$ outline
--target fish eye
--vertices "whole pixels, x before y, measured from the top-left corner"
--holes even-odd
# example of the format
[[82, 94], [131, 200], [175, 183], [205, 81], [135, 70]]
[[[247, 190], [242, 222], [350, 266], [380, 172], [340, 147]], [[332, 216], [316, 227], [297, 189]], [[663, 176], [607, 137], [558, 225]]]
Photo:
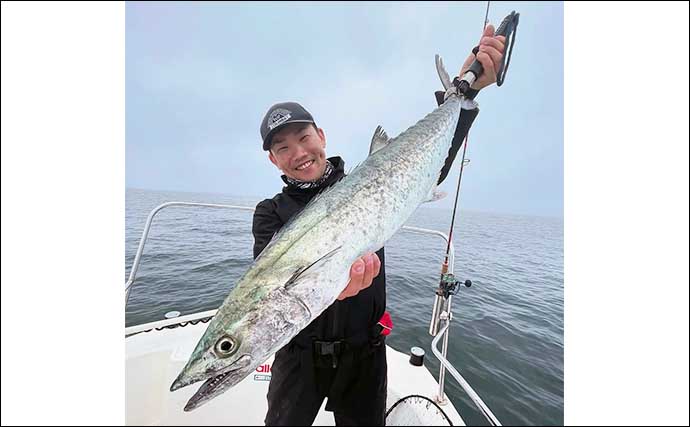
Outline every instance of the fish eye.
[[236, 343], [231, 337], [225, 336], [218, 340], [214, 348], [216, 355], [220, 357], [225, 357], [229, 356], [234, 353], [236, 347]]

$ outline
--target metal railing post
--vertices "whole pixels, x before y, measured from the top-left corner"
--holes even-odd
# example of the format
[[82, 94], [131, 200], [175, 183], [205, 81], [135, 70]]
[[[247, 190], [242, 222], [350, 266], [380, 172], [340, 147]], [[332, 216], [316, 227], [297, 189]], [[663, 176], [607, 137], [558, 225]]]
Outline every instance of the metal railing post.
[[186, 206], [222, 208], [229, 208], [254, 211], [252, 207], [217, 204], [186, 202], [167, 202], [158, 206], [152, 210], [147, 219], [131, 270], [129, 278], [125, 286], [125, 308], [126, 308], [131, 289], [134, 283], [140, 262], [141, 258], [151, 225], [154, 216], [162, 209], [173, 206]]
[[449, 327], [449, 322], [447, 322], [432, 341], [431, 350], [437, 358], [446, 368], [450, 374], [454, 377], [476, 405], [480, 411], [491, 424], [495, 426], [501, 426], [499, 421], [469, 384], [446, 358], [437, 347], [439, 341], [446, 333]]

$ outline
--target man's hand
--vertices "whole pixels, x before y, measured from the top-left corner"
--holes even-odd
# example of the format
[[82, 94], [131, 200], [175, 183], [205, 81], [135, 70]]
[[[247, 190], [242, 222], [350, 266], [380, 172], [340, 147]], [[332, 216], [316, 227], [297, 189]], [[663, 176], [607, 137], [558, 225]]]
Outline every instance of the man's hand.
[[476, 58], [482, 64], [484, 71], [480, 77], [471, 85], [471, 89], [479, 90], [496, 82], [497, 80], [497, 74], [501, 65], [505, 46], [505, 36], [494, 36], [495, 30], [492, 24], [486, 25], [479, 47], [479, 51], [476, 56], [473, 53], [468, 56], [461, 69], [459, 76], [462, 77]]
[[370, 286], [374, 278], [377, 277], [380, 271], [381, 263], [379, 258], [374, 252], [363, 256], [355, 261], [350, 270], [350, 280], [346, 288], [340, 294], [337, 299], [342, 300], [356, 295], [362, 290]]

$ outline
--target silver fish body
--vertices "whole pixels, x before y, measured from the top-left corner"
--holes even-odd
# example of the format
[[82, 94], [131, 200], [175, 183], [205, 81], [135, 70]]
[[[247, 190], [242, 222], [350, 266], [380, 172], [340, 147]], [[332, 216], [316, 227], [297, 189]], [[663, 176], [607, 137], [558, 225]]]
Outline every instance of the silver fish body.
[[208, 326], [186, 365], [171, 387], [171, 391], [198, 381], [206, 381], [188, 403], [184, 410], [193, 410], [238, 383], [289, 341], [333, 303], [348, 283], [350, 267], [358, 257], [381, 248], [408, 219], [419, 205], [430, 198], [449, 150], [460, 113], [460, 97], [451, 93], [445, 103], [395, 138], [388, 140], [383, 131], [375, 134], [371, 155], [347, 176], [313, 200], [275, 236], [229, 294]]

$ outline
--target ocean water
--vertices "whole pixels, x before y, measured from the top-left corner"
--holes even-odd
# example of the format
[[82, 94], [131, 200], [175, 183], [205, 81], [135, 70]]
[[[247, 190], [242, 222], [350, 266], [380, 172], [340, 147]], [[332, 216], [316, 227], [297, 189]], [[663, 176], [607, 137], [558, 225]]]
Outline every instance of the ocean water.
[[[460, 210], [454, 232], [455, 274], [460, 280], [472, 279], [472, 288], [462, 287], [452, 302], [453, 319], [450, 331], [448, 358], [504, 425], [563, 425], [563, 219], [553, 218], [489, 214]], [[177, 310], [183, 315], [218, 308], [241, 275], [252, 263], [251, 211], [172, 206], [159, 212], [153, 222], [126, 311], [126, 326], [163, 319], [166, 312]], [[437, 379], [439, 366], [430, 349], [431, 339], [428, 329], [440, 268], [445, 252], [445, 243], [441, 238], [400, 231], [386, 245], [387, 308], [393, 318], [394, 329], [387, 342], [392, 348], [407, 353], [413, 345], [426, 349], [425, 365]], [[181, 193], [126, 189], [126, 228], [125, 283], [128, 278], [147, 217], [152, 209], [164, 202], [179, 201], [228, 204], [254, 207], [259, 200], [216, 194]], [[456, 406], [468, 425], [489, 425], [451, 375], [446, 374], [446, 393]], [[422, 205], [405, 225], [427, 228], [448, 233], [452, 212]]]

